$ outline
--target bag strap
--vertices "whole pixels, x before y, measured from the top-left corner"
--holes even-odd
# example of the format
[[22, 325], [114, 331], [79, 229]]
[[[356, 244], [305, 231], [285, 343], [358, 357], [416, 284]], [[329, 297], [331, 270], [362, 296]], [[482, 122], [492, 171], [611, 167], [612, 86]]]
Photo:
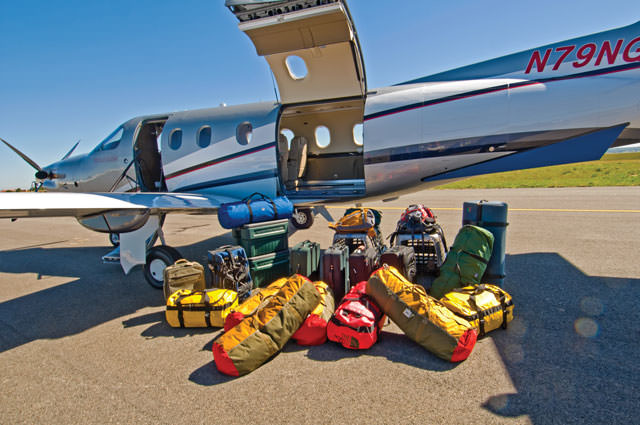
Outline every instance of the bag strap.
[[[274, 216], [276, 217], [278, 216], [277, 207], [275, 203], [271, 198], [265, 195], [257, 192], [242, 200], [246, 203], [249, 211], [250, 222], [254, 221], [253, 220], [253, 214], [251, 206], [251, 202], [254, 200], [258, 200], [258, 201], [262, 200], [270, 202], [274, 210]], [[256, 195], [260, 196], [259, 197], [259, 198], [254, 199], [252, 198]]]

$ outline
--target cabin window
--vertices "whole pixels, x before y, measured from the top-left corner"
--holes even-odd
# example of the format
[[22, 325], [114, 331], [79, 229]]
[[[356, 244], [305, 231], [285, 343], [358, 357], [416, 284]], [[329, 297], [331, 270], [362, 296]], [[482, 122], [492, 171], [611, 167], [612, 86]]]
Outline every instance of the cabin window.
[[211, 127], [209, 126], [203, 126], [198, 133], [197, 142], [197, 143], [200, 148], [204, 148], [208, 147], [211, 143], [212, 133]]
[[305, 78], [308, 74], [307, 67], [305, 61], [300, 57], [295, 55], [291, 55], [286, 58], [285, 63], [290, 76], [294, 80], [300, 80]]
[[252, 136], [252, 127], [251, 123], [247, 122], [243, 122], [237, 126], [236, 135], [237, 142], [241, 145], [247, 145], [251, 142]]
[[363, 146], [363, 124], [361, 123], [357, 123], [353, 128], [353, 138], [355, 145], [359, 146]]
[[182, 141], [182, 130], [178, 129], [171, 131], [170, 137], [169, 146], [172, 150], [177, 150], [181, 147]]
[[281, 134], [284, 135], [287, 140], [288, 147], [290, 148], [291, 144], [291, 140], [293, 139], [295, 135], [292, 130], [288, 129], [285, 128], [280, 131]]
[[104, 150], [103, 151], [115, 149], [119, 144], [123, 135], [123, 127], [119, 127], [104, 140], [100, 145], [100, 150]]
[[315, 130], [315, 140], [318, 147], [323, 148], [328, 147], [331, 142], [331, 135], [329, 129], [325, 126], [318, 126]]

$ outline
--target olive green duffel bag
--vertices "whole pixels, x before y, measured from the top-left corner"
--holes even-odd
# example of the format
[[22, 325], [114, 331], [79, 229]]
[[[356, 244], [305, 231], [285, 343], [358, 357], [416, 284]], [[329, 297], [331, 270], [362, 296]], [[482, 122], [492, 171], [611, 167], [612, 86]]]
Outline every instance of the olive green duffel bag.
[[454, 289], [466, 286], [479, 284], [484, 273], [492, 253], [494, 238], [491, 232], [481, 227], [470, 225], [465, 225], [460, 229], [440, 270], [440, 274], [434, 281], [430, 289], [430, 295], [438, 299]]

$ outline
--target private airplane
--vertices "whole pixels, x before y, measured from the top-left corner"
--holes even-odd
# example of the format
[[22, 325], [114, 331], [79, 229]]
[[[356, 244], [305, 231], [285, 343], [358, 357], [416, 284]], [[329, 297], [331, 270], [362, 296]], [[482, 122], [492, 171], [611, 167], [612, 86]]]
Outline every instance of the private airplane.
[[[369, 198], [387, 199], [422, 188], [473, 175], [599, 159], [609, 147], [640, 142], [640, 23], [525, 51], [384, 88], [368, 89], [359, 41], [345, 0], [226, 0], [226, 5], [239, 20], [239, 28], [252, 40], [258, 54], [267, 60], [279, 89], [280, 101], [141, 116], [123, 123], [88, 154], [71, 156], [43, 168], [5, 142], [37, 170], [36, 179], [47, 193], [0, 193], [0, 218], [72, 216], [89, 229], [119, 236], [119, 248], [102, 259], [119, 262], [126, 274], [136, 265], [144, 265], [146, 279], [154, 286], [162, 286], [162, 269], [179, 257], [178, 251], [166, 245], [161, 230], [165, 214], [176, 212], [201, 214], [214, 213], [221, 203], [239, 200], [257, 191], [271, 197], [285, 195], [295, 203], [294, 225], [302, 229], [312, 224], [314, 203]], [[163, 245], [153, 246], [159, 236]]]

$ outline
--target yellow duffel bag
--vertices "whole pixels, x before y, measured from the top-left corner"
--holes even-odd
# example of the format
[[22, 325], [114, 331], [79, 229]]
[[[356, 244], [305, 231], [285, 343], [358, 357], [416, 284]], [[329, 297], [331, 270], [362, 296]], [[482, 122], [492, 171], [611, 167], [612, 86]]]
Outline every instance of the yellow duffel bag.
[[440, 358], [452, 362], [459, 362], [464, 360], [470, 355], [476, 342], [477, 332], [468, 322], [452, 312], [437, 300], [429, 296], [422, 286], [408, 282], [395, 268], [385, 265], [374, 273], [369, 279], [366, 286], [366, 294], [370, 296], [388, 317], [411, 339]]
[[246, 317], [254, 314], [261, 306], [264, 303], [278, 292], [287, 281], [286, 279], [282, 278], [273, 282], [265, 288], [258, 288], [252, 292], [252, 295], [234, 309], [234, 311], [227, 316], [224, 323], [224, 330], [225, 332], [231, 329], [239, 323]]
[[189, 328], [194, 327], [223, 327], [225, 319], [229, 313], [233, 311], [238, 305], [238, 295], [235, 291], [226, 289], [212, 289], [203, 291], [181, 290], [176, 291], [167, 299], [166, 310], [166, 319], [170, 326], [175, 327]]
[[514, 305], [511, 295], [498, 286], [487, 284], [481, 284], [458, 288], [444, 295], [440, 300], [443, 304], [453, 312], [468, 321], [478, 332], [480, 336], [484, 336], [486, 333], [501, 327], [506, 329], [507, 325], [513, 318], [513, 311]]
[[263, 302], [257, 311], [243, 320], [214, 341], [212, 348], [215, 363], [218, 370], [223, 373], [233, 376], [239, 376], [244, 375], [256, 369], [282, 349], [286, 343], [302, 324], [307, 316], [316, 308], [322, 297], [312, 282], [305, 277], [296, 274], [288, 278], [283, 278], [284, 283], [277, 293]]

